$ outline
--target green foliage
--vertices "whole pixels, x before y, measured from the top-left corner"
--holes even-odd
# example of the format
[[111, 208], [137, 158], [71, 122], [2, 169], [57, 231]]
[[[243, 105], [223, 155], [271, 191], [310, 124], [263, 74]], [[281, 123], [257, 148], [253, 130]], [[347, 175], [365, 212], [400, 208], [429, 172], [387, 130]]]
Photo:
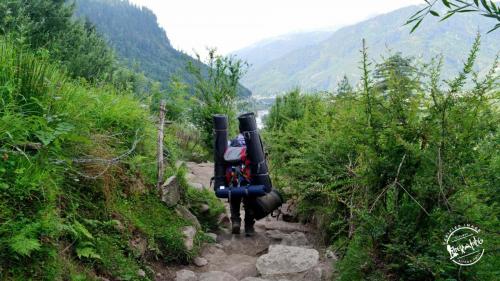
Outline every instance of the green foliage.
[[353, 93], [353, 88], [350, 83], [348, 78], [345, 74], [343, 78], [340, 82], [339, 82], [337, 87], [336, 94], [341, 96], [344, 95], [349, 95]]
[[[188, 187], [186, 193], [186, 203], [189, 207], [189, 209], [199, 220], [202, 227], [205, 232], [218, 230], [219, 225], [218, 220], [220, 214], [224, 213], [225, 209], [220, 199], [217, 198], [212, 190], [204, 189], [199, 189]], [[203, 209], [203, 205], [208, 206], [208, 211]]]
[[[436, 0], [432, 1], [426, 1], [425, 7], [421, 9], [414, 14], [407, 20], [406, 24], [413, 24], [411, 32], [416, 30], [422, 22], [424, 18], [430, 14], [435, 17], [440, 17], [442, 22], [443, 21], [451, 17], [457, 13], [478, 13], [482, 16], [496, 20], [496, 24], [494, 26], [489, 32], [493, 32], [500, 27], [500, 7], [494, 1], [482, 0], [481, 1], [477, 0], [470, 1], [470, 0]], [[440, 13], [435, 10], [435, 6], [439, 1], [446, 9], [444, 14], [441, 17]]]
[[189, 261], [196, 252], [196, 249], [191, 253], [187, 252], [184, 246], [181, 228], [190, 224], [177, 216], [174, 210], [166, 208], [163, 202], [159, 201], [156, 195], [151, 194], [142, 196], [128, 200], [121, 200], [116, 203], [115, 208], [128, 222], [148, 237], [148, 246], [160, 257], [168, 262], [184, 262]]
[[76, 3], [76, 15], [89, 21], [96, 25], [97, 29], [109, 40], [111, 44], [125, 64], [132, 69], [138, 72], [143, 72], [150, 78], [161, 83], [164, 89], [167, 87], [171, 79], [176, 75], [180, 77], [183, 82], [192, 82], [193, 80], [185, 69], [188, 61], [195, 63], [195, 60], [187, 55], [176, 50], [171, 46], [164, 30], [158, 26], [155, 14], [150, 9], [137, 7], [127, 1], [115, 0], [110, 1], [94, 0], [78, 0]]
[[[491, 70], [481, 77], [471, 69], [479, 51], [479, 36], [458, 76], [442, 83], [440, 72], [442, 64], [439, 58], [423, 66], [397, 52], [373, 68], [369, 61], [367, 48], [363, 48], [361, 68], [364, 74], [358, 88], [350, 95], [302, 94], [297, 90], [277, 99], [269, 114], [264, 135], [268, 147], [271, 171], [276, 185], [298, 200], [301, 214], [317, 223], [324, 232], [325, 239], [342, 257], [338, 269], [339, 280], [494, 280], [498, 274], [499, 259], [494, 250], [498, 247], [499, 211], [497, 185], [499, 172], [497, 151], [500, 137], [500, 113], [497, 105], [499, 96], [498, 59], [493, 60]], [[451, 262], [442, 241], [447, 231], [454, 226], [463, 223], [471, 223], [482, 229], [483, 238], [488, 245], [483, 259], [473, 266], [460, 268]]]
[[[115, 0], [76, 0], [76, 15], [93, 23], [96, 27], [110, 42], [125, 65], [139, 73], [143, 73], [152, 80], [160, 82], [162, 90], [168, 90], [173, 79], [185, 84], [192, 85], [196, 83], [196, 78], [192, 76], [186, 68], [188, 64], [201, 68], [204, 73], [208, 71], [206, 65], [184, 53], [177, 50], [172, 47], [165, 31], [158, 25], [156, 16], [149, 8], [135, 6], [127, 1]], [[249, 97], [251, 93], [239, 84], [238, 90], [240, 97]], [[164, 93], [163, 97], [169, 96], [169, 93]]]
[[[137, 270], [144, 267], [144, 257], [135, 255], [129, 242], [136, 233], [141, 233], [154, 253], [157, 244], [158, 254], [169, 260], [185, 260], [195, 253], [185, 251], [180, 240], [179, 226], [186, 224], [154, 195], [149, 195], [146, 189], [155, 185], [155, 158], [156, 128], [147, 108], [134, 98], [133, 94], [103, 83], [98, 86], [79, 80], [73, 80], [64, 74], [45, 57], [1, 40], [0, 46], [0, 279], [15, 280], [93, 280], [98, 275], [125, 280], [137, 280]], [[174, 134], [168, 131], [165, 140], [168, 161], [175, 162], [177, 153]], [[127, 224], [126, 228], [118, 226]]]
[[231, 56], [225, 57], [216, 54], [215, 49], [209, 51], [206, 63], [208, 66], [208, 73], [204, 74], [204, 69], [194, 64], [189, 64], [189, 69], [196, 80], [194, 87], [195, 91], [195, 103], [192, 110], [192, 122], [202, 133], [202, 137], [206, 147], [211, 147], [213, 140], [213, 121], [212, 119], [214, 114], [223, 114], [227, 115], [230, 122], [230, 132], [235, 132], [236, 130], [234, 123], [236, 115], [236, 102], [238, 91], [239, 81], [244, 73], [247, 65], [242, 61]]
[[43, 0], [28, 1], [24, 0], [2, 1], [0, 5], [0, 34], [11, 37], [18, 44], [36, 50], [49, 57], [52, 61], [57, 62], [73, 77], [83, 77], [89, 80], [98, 80], [106, 78], [111, 73], [114, 66], [114, 57], [112, 52], [105, 42], [90, 24], [73, 20], [73, 6], [62, 0], [53, 1]]

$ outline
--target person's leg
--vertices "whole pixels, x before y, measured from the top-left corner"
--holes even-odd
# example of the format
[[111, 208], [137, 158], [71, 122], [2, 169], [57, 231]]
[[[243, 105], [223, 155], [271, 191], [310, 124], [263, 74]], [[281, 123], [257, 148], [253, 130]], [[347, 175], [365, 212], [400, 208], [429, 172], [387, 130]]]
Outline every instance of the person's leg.
[[245, 212], [245, 232], [247, 235], [251, 235], [255, 232], [254, 229], [254, 225], [255, 221], [254, 216], [253, 206], [255, 203], [256, 198], [254, 197], [245, 197], [243, 200]]
[[232, 197], [230, 201], [231, 223], [232, 221], [232, 233], [235, 234], [239, 234], [240, 232], [241, 223], [240, 210], [241, 199], [240, 197], [236, 198]]

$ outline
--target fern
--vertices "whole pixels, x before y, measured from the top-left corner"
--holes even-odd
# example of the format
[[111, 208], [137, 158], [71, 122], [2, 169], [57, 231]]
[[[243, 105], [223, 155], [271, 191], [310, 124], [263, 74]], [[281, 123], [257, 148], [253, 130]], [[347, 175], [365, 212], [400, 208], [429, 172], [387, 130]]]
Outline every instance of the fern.
[[78, 258], [83, 259], [81, 258], [97, 259], [101, 260], [101, 256], [95, 252], [97, 251], [92, 247], [83, 247], [81, 248], [77, 247], [76, 249], [76, 253], [78, 257]]
[[41, 245], [39, 241], [37, 239], [31, 238], [26, 237], [24, 234], [18, 234], [11, 239], [10, 248], [16, 253], [23, 256], [30, 256], [30, 255], [33, 251], [37, 251], [41, 249]]

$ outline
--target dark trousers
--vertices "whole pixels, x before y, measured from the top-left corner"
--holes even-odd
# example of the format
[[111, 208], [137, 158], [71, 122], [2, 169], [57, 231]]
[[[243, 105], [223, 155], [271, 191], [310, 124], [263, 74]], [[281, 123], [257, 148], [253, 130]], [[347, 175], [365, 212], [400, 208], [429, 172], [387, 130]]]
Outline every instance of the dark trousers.
[[254, 213], [252, 207], [255, 203], [256, 198], [254, 197], [248, 197], [240, 198], [242, 197], [239, 197], [235, 198], [231, 198], [230, 202], [231, 220], [233, 222], [241, 222], [240, 211], [240, 205], [242, 200], [245, 212], [245, 225], [252, 226], [253, 226], [254, 222], [255, 222], [254, 217]]

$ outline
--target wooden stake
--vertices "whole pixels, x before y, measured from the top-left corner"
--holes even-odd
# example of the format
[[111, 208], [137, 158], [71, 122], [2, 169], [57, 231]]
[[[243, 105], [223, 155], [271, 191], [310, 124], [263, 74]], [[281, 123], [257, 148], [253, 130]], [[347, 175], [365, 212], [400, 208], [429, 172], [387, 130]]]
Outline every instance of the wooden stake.
[[157, 186], [158, 190], [160, 190], [163, 183], [164, 169], [163, 147], [164, 133], [165, 114], [166, 110], [165, 108], [166, 106], [165, 100], [161, 100], [160, 105], [159, 119], [158, 132], [157, 155], [157, 167], [158, 171], [157, 172], [158, 176], [157, 181]]

